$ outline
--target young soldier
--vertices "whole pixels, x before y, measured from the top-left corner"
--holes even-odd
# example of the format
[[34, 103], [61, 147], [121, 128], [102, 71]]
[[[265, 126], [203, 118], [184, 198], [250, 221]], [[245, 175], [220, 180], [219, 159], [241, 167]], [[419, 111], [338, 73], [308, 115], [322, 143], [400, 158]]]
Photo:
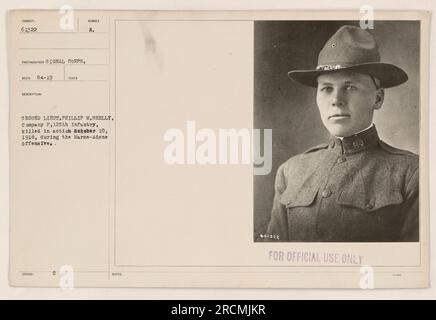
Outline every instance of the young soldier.
[[357, 27], [343, 26], [329, 39], [319, 54], [316, 70], [296, 70], [288, 73], [293, 80], [308, 86], [317, 87], [317, 103], [323, 123], [331, 135], [330, 143], [322, 144], [290, 159], [280, 166], [276, 175], [274, 203], [265, 239], [272, 241], [337, 242], [384, 242], [419, 241], [419, 157], [410, 152], [392, 147], [380, 140], [373, 122], [374, 111], [382, 107], [385, 89], [407, 82], [408, 76], [402, 69], [392, 64], [382, 63], [375, 40], [369, 32]]

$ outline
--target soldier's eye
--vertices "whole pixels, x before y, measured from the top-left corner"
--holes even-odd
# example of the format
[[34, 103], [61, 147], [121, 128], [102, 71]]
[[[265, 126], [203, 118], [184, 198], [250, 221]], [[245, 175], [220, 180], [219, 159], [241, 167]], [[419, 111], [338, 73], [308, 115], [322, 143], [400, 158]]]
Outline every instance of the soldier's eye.
[[324, 86], [326, 87], [322, 87], [320, 91], [327, 92], [329, 93], [330, 92], [334, 89], [333, 88], [329, 86]]

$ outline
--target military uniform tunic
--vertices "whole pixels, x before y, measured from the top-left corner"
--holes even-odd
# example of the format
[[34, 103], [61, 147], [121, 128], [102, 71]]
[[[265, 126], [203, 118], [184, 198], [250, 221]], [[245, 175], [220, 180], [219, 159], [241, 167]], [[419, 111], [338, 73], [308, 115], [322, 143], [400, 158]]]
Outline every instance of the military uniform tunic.
[[274, 202], [265, 238], [270, 241], [341, 242], [384, 242], [419, 241], [419, 160], [417, 155], [388, 145], [379, 139], [375, 126], [351, 137], [340, 138], [332, 137], [330, 142], [310, 149], [304, 153], [291, 158], [279, 167], [276, 177]]

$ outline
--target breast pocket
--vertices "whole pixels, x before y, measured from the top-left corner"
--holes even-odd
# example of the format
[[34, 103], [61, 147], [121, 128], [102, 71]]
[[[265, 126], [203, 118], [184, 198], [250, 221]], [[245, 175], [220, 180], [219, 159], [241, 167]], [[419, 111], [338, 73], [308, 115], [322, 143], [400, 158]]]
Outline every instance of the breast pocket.
[[368, 188], [365, 190], [362, 185], [354, 185], [347, 185], [342, 192], [338, 195], [337, 202], [340, 209], [340, 218], [337, 222], [335, 227], [340, 238], [351, 241], [368, 242], [377, 241], [375, 242], [390, 241], [395, 238], [400, 230], [398, 226], [401, 225], [401, 210], [404, 199], [400, 190], [389, 184], [382, 190]]
[[344, 206], [357, 208], [366, 212], [374, 212], [383, 208], [403, 204], [404, 199], [399, 187], [393, 185], [386, 180], [384, 184], [378, 184], [382, 186], [377, 188], [377, 184], [371, 186], [371, 185], [366, 186], [362, 183], [356, 182], [350, 183], [344, 186], [337, 199], [338, 204]]
[[287, 211], [288, 233], [288, 237], [289, 241], [311, 241], [314, 239], [316, 230], [316, 200], [318, 189], [307, 186], [296, 186], [290, 185], [280, 197], [280, 202], [286, 207]]
[[313, 204], [317, 194], [318, 190], [317, 188], [307, 188], [288, 186], [286, 190], [282, 194], [280, 197], [280, 202], [289, 209], [299, 207], [307, 207]]

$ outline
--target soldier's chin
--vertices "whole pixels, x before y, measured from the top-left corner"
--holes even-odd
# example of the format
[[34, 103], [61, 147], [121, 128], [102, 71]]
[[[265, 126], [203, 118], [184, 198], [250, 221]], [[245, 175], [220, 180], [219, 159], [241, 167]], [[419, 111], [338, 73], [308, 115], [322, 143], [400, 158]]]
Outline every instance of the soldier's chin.
[[329, 124], [329, 126], [327, 128], [331, 135], [339, 137], [345, 137], [353, 135], [353, 131], [352, 128], [349, 127], [341, 124]]

